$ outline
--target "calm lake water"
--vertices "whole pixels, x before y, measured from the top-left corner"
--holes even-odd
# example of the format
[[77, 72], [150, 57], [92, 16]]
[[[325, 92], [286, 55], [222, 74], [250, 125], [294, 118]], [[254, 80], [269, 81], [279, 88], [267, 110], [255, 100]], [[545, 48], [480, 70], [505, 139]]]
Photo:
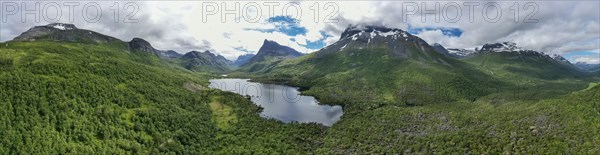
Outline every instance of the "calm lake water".
[[300, 95], [299, 88], [282, 85], [255, 83], [257, 82], [249, 82], [248, 79], [211, 79], [209, 87], [236, 93], [242, 95], [250, 95], [252, 102], [264, 108], [263, 112], [260, 115], [265, 118], [273, 118], [285, 122], [302, 122], [306, 123], [310, 122], [314, 122], [329, 126], [338, 121], [343, 114], [342, 107], [338, 106], [319, 105], [317, 100], [311, 96]]

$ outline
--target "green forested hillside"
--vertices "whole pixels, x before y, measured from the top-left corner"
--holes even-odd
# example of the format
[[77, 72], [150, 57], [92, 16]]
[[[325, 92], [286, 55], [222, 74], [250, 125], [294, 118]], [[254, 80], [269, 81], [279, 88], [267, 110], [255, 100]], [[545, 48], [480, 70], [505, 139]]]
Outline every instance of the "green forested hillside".
[[[311, 88], [303, 93], [317, 96], [325, 103], [345, 104], [347, 108], [375, 108], [381, 106], [412, 106], [428, 104], [446, 103], [464, 100], [470, 101], [500, 90], [494, 88], [511, 86], [472, 68], [468, 64], [440, 55], [442, 54], [433, 53], [436, 60], [443, 60], [444, 64], [433, 61], [422, 61], [417, 58], [409, 59], [395, 57], [390, 49], [384, 48], [369, 48], [367, 49], [349, 49], [324, 56], [316, 56], [318, 52], [307, 55], [300, 58], [282, 62], [269, 71], [257, 73], [255, 79], [263, 81], [287, 83]], [[412, 51], [420, 52], [413, 47]]]
[[[317, 96], [325, 104], [344, 104], [344, 115], [341, 120], [328, 129], [324, 138], [323, 145], [315, 152], [327, 154], [376, 153], [398, 154], [402, 153], [419, 154], [449, 154], [454, 153], [465, 154], [506, 153], [527, 154], [586, 153], [595, 154], [599, 153], [600, 139], [600, 87], [593, 83], [586, 90], [582, 91], [593, 78], [584, 77], [578, 78], [570, 77], [555, 80], [541, 79], [504, 71], [503, 74], [511, 74], [515, 77], [502, 76], [498, 77], [487, 73], [482, 69], [470, 64], [447, 60], [450, 66], [389, 57], [385, 49], [366, 49], [358, 50], [351, 49], [341, 51], [330, 57], [315, 58], [314, 53], [300, 58], [282, 62], [270, 71], [255, 75], [254, 79], [267, 82], [284, 83], [310, 87], [304, 93]], [[407, 96], [396, 96], [403, 93]]]
[[[335, 44], [316, 52], [294, 59], [273, 63], [271, 69], [250, 73], [243, 70], [229, 75], [240, 77], [248, 77], [260, 82], [288, 84], [308, 88], [301, 93], [315, 96], [324, 104], [343, 105], [344, 113], [341, 120], [328, 129], [322, 141], [323, 145], [317, 149], [315, 153], [330, 154], [374, 153], [383, 154], [485, 154], [489, 153], [528, 154], [575, 154], [579, 153], [596, 154], [600, 153], [600, 106], [600, 87], [594, 85], [599, 79], [593, 75], [580, 72], [548, 57], [541, 58], [539, 54], [529, 55], [525, 54], [497, 53], [460, 60], [436, 53], [426, 47], [419, 47], [409, 43], [402, 44], [405, 57], [398, 57], [390, 42], [379, 46], [364, 46], [356, 48], [349, 48], [344, 45]], [[338, 52], [336, 46], [342, 46]]]
[[[258, 152], [269, 153], [298, 153], [311, 150], [318, 144], [318, 138], [323, 128], [316, 125], [285, 124], [272, 120], [261, 119], [257, 112], [259, 108], [241, 96], [206, 89], [208, 75], [187, 71], [178, 66], [165, 63], [152, 54], [127, 50], [125, 43], [115, 42], [108, 44], [86, 44], [48, 41], [10, 42], [0, 44], [0, 118], [0, 154], [97, 154], [138, 154], [161, 153], [195, 154]], [[232, 107], [236, 118], [227, 129], [219, 128], [218, 117], [212, 116], [219, 110], [211, 109], [212, 102], [218, 102]]]
[[324, 139], [324, 146], [317, 151], [321, 153], [327, 153], [344, 154], [352, 152], [375, 152], [391, 154], [407, 153], [416, 154], [450, 154], [454, 153], [465, 154], [507, 153], [524, 154], [600, 154], [600, 89], [599, 85], [584, 91], [580, 91], [555, 99], [549, 99], [531, 102], [522, 101], [497, 104], [486, 102], [441, 104], [407, 108], [399, 107], [385, 107], [364, 111], [356, 115], [345, 117], [328, 131], [328, 135]]
[[394, 57], [394, 51], [384, 47], [350, 48], [324, 55], [311, 54], [275, 63], [267, 70], [259, 70], [253, 73], [235, 72], [231, 76], [250, 77], [261, 81], [283, 83], [308, 87], [303, 93], [316, 96], [322, 104], [338, 104], [344, 106], [344, 116], [330, 128], [314, 123], [284, 123], [259, 116], [261, 109], [244, 96], [207, 88], [208, 79], [218, 77], [203, 70], [189, 71], [175, 61], [161, 59], [152, 53], [130, 50], [125, 42], [116, 40], [106, 43], [39, 40], [24, 42], [11, 41], [0, 44], [0, 150], [0, 154], [312, 154], [499, 154], [600, 154], [600, 83], [593, 77], [575, 75], [551, 74], [553, 78], [539, 77], [554, 72], [549, 70], [517, 71], [541, 66], [523, 64], [491, 65], [487, 64], [503, 64], [496, 58], [472, 59], [465, 62], [411, 46], [406, 46], [411, 57]]

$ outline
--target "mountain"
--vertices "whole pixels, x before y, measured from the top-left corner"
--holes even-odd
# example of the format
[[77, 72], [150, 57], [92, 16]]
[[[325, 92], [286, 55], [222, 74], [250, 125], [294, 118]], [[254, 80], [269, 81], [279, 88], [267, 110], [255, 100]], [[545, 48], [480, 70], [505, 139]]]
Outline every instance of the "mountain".
[[173, 58], [171, 59], [179, 58], [183, 55], [173, 50], [168, 50], [164, 51], [161, 50], [157, 51], [157, 53], [160, 57], [165, 58]]
[[430, 45], [420, 38], [400, 29], [395, 29], [379, 26], [371, 26], [356, 25], [347, 27], [341, 35], [340, 39], [332, 45], [328, 46], [317, 52], [316, 57], [321, 57], [348, 49], [357, 49], [382, 48], [389, 49], [392, 57], [407, 59], [416, 59], [420, 61], [433, 61], [439, 63], [446, 64], [443, 59], [438, 59], [439, 55]]
[[299, 57], [305, 55], [299, 52], [294, 49], [287, 46], [281, 45], [274, 41], [267, 40], [265, 39], [261, 47], [256, 55], [252, 57], [242, 66], [242, 70], [253, 72], [268, 70], [274, 66], [278, 63], [284, 60]]
[[[470, 65], [459, 60], [439, 53], [425, 41], [420, 38], [400, 29], [389, 28], [378, 26], [349, 26], [342, 34], [338, 41], [320, 50], [298, 58], [285, 60], [277, 64], [269, 70], [264, 70], [254, 73], [257, 81], [282, 83], [311, 88], [303, 93], [313, 95], [327, 103], [337, 103], [356, 108], [374, 108], [378, 106], [410, 106], [442, 103], [448, 100], [469, 100], [491, 93], [487, 88], [501, 84], [487, 75], [475, 69]], [[368, 104], [374, 102], [378, 105]]]
[[436, 43], [435, 42], [432, 46], [436, 52], [452, 57], [459, 58], [463, 58], [472, 54], [476, 52], [473, 50], [464, 49], [450, 48], [446, 48], [440, 44]]
[[40, 26], [36, 26], [24, 32], [20, 35], [14, 38], [13, 41], [27, 41], [46, 40], [65, 41], [69, 42], [90, 43], [107, 43], [115, 41], [120, 41], [119, 39], [92, 31], [83, 29], [79, 29], [75, 26], [71, 24], [57, 23], [54, 23], [46, 25]]
[[187, 53], [180, 57], [180, 60], [182, 60], [181, 65], [190, 70], [208, 72], [222, 72], [231, 70], [232, 62], [228, 60], [224, 57], [220, 55], [216, 55], [207, 50], [207, 51], [203, 52], [193, 51]]
[[437, 52], [441, 54], [443, 54], [447, 56], [452, 56], [446, 48], [440, 44], [436, 43], [432, 44], [434, 45], [431, 45], [433, 49]]
[[251, 58], [255, 56], [255, 54], [245, 54], [240, 56], [232, 63], [236, 66], [241, 66], [245, 64], [249, 61], [250, 61]]
[[524, 49], [511, 42], [484, 44], [482, 48], [475, 53], [465, 59], [465, 61], [473, 64], [488, 72], [498, 76], [510, 79], [517, 78], [512, 81], [519, 79], [524, 80], [523, 78], [542, 79], [550, 80], [578, 78], [585, 75], [579, 71], [566, 59], [559, 55], [553, 55], [551, 56], [544, 53], [531, 50]]
[[583, 62], [578, 62], [574, 64], [573, 65], [584, 71], [591, 72], [599, 71], [600, 69], [600, 64], [591, 64]]
[[470, 49], [466, 49], [452, 48], [448, 48], [449, 53], [454, 57], [459, 58], [463, 58], [475, 53], [477, 51]]
[[128, 47], [130, 51], [140, 51], [148, 53], [157, 54], [159, 51], [154, 48], [149, 42], [143, 39], [139, 38], [134, 38], [129, 42], [128, 43]]

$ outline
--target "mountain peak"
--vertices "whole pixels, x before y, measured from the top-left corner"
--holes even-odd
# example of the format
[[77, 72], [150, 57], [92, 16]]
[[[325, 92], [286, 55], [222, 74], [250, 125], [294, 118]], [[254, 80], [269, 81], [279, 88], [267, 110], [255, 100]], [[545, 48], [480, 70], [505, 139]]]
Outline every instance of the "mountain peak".
[[15, 41], [28, 41], [47, 40], [62, 41], [84, 43], [105, 43], [115, 41], [120, 41], [119, 39], [92, 31], [83, 29], [78, 29], [75, 25], [71, 24], [61, 23], [52, 23], [47, 25], [35, 26], [26, 31], [22, 33], [18, 36], [13, 39]]
[[349, 25], [344, 31], [341, 35], [340, 40], [344, 38], [351, 37], [352, 37], [354, 41], [359, 36], [364, 32], [365, 32], [371, 35], [368, 36], [372, 38], [376, 36], [381, 36], [386, 37], [392, 35], [402, 35], [403, 37], [407, 37], [408, 33], [400, 29], [384, 27], [384, 26], [361, 25]]
[[500, 43], [492, 43], [483, 45], [480, 51], [485, 51], [504, 52], [509, 52], [522, 51], [526, 51], [520, 47], [517, 46], [516, 43], [512, 42], [502, 42]]
[[557, 54], [553, 54], [551, 57], [555, 60], [559, 61], [560, 62], [571, 64], [571, 62], [567, 60], [567, 59], [562, 56]]
[[229, 70], [232, 62], [220, 55], [217, 55], [213, 53], [208, 50], [207, 50], [203, 52], [195, 51], [191, 51], [187, 53], [180, 57], [180, 58], [184, 60], [185, 68], [192, 70], [213, 71], [215, 71], [220, 72]]
[[52, 23], [44, 26], [49, 27], [50, 27], [61, 30], [71, 30], [78, 29], [75, 25], [71, 24], [63, 23]]
[[263, 46], [267, 45], [268, 46], [280, 46], [280, 44], [276, 42], [271, 40], [265, 39], [263, 42]]
[[129, 45], [130, 50], [137, 50], [151, 53], [155, 53], [156, 51], [149, 42], [143, 39], [139, 38], [134, 38], [128, 43]]
[[267, 59], [268, 57], [271, 58], [275, 58], [280, 60], [285, 59], [293, 58], [301, 56], [305, 54], [299, 52], [296, 50], [287, 46], [281, 45], [277, 42], [265, 39], [262, 46], [260, 48], [256, 55], [250, 58], [244, 65], [252, 64], [255, 63], [260, 62]]
[[[425, 41], [420, 38], [400, 29], [381, 26], [359, 25], [351, 25], [343, 32], [340, 39], [336, 42], [324, 48], [317, 52], [316, 56], [320, 57], [341, 51], [356, 49], [358, 50], [370, 48], [388, 48], [394, 56], [404, 58], [414, 57], [415, 54], [423, 57], [433, 58], [431, 55], [427, 54], [429, 51], [433, 51], [432, 47]], [[422, 52], [411, 52], [413, 47]]]

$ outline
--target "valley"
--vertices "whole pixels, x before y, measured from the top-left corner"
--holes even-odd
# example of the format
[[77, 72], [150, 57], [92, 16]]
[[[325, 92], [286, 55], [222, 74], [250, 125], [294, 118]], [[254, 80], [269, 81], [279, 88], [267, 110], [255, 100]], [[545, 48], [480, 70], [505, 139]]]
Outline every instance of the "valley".
[[347, 27], [336, 42], [312, 53], [302, 53], [273, 41], [265, 39], [255, 55], [242, 55], [238, 61], [231, 61], [213, 51], [193, 51], [183, 54], [170, 50], [158, 50], [141, 37], [126, 41], [66, 24], [67, 30], [54, 28], [55, 24], [34, 27], [13, 40], [0, 43], [0, 137], [0, 153], [13, 154], [322, 154], [552, 154], [600, 154], [600, 73], [592, 69], [580, 70], [560, 56], [552, 56], [532, 50], [525, 50], [509, 42], [484, 44], [481, 49], [454, 55], [441, 45], [434, 47], [422, 39], [403, 30], [378, 26], [355, 25]]

